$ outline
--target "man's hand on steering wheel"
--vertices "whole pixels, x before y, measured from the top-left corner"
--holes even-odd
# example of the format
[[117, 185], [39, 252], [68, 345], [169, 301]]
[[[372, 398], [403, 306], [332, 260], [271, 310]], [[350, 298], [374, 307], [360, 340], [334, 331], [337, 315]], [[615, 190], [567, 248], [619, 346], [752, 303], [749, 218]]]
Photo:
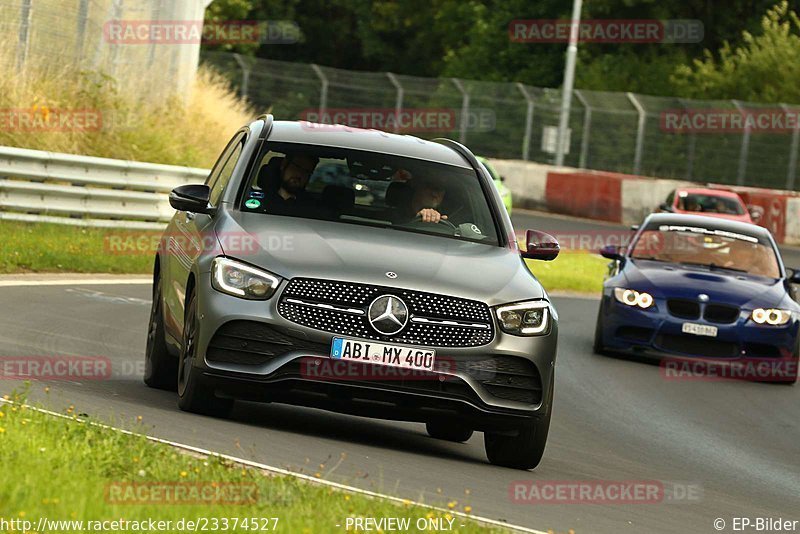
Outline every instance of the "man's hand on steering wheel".
[[422, 222], [431, 223], [438, 223], [443, 220], [447, 220], [447, 216], [442, 214], [436, 210], [431, 208], [426, 208], [421, 210], [417, 213], [417, 217], [419, 217]]

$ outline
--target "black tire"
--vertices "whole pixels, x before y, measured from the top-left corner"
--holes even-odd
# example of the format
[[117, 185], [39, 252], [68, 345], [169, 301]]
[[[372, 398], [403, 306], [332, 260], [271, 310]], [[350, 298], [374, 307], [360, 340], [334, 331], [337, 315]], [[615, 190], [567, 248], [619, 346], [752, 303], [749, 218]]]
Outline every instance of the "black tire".
[[473, 430], [464, 426], [449, 422], [436, 421], [426, 423], [426, 430], [430, 437], [447, 441], [458, 442], [464, 442], [470, 439], [474, 433]]
[[553, 406], [554, 378], [551, 378], [550, 390], [547, 403], [549, 409], [545, 417], [537, 421], [531, 420], [522, 427], [517, 436], [510, 436], [485, 432], [484, 437], [485, 450], [490, 463], [500, 466], [527, 470], [536, 468], [541, 461], [545, 450]]
[[144, 383], [150, 387], [172, 391], [176, 391], [178, 360], [173, 355], [169, 353], [165, 338], [165, 331], [163, 317], [163, 308], [160, 278], [156, 278], [154, 282], [151, 309], [149, 322], [145, 355]]
[[603, 304], [602, 306], [602, 299], [599, 307], [594, 335], [593, 346], [593, 353], [599, 355], [607, 355], [608, 353], [604, 346], [603, 332], [604, 326], [603, 320], [604, 314]]
[[213, 390], [203, 380], [202, 374], [193, 364], [196, 353], [196, 339], [199, 323], [197, 316], [197, 298], [192, 292], [187, 303], [180, 354], [176, 376], [177, 380], [178, 406], [181, 410], [206, 415], [221, 417], [226, 417], [232, 409], [234, 403], [233, 399], [225, 399], [216, 397]]

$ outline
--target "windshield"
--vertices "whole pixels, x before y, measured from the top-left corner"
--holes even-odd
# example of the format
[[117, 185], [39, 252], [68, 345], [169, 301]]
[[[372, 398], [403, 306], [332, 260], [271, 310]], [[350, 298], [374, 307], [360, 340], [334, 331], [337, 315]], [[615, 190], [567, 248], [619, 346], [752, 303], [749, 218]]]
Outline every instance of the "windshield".
[[257, 169], [247, 185], [240, 207], [243, 211], [390, 228], [495, 245], [499, 244], [497, 229], [478, 177], [472, 169], [396, 156], [348, 149], [281, 143], [269, 143], [261, 157]]
[[734, 270], [754, 275], [776, 278], [780, 277], [779, 264], [774, 250], [771, 244], [756, 237], [719, 230], [704, 228], [681, 226], [661, 225], [643, 231], [632, 246], [631, 259], [645, 259]]
[[744, 208], [738, 200], [734, 198], [709, 194], [704, 194], [681, 192], [678, 196], [677, 207], [679, 210], [696, 212], [726, 214], [729, 215], [743, 215], [745, 212]]

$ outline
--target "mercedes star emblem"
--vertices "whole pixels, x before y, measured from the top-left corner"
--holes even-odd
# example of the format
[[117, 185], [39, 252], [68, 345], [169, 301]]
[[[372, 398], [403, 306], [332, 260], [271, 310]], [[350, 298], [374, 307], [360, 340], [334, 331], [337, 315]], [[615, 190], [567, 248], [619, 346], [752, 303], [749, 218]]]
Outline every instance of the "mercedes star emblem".
[[406, 325], [408, 321], [409, 315], [407, 306], [400, 298], [393, 295], [382, 295], [373, 300], [368, 309], [368, 319], [373, 328], [378, 332], [387, 336], [399, 333]]
[[708, 302], [709, 300], [709, 296], [705, 294], [699, 294], [698, 296], [698, 300], [701, 302]]
[[393, 279], [397, 278], [397, 273], [390, 271], [388, 272], [385, 273], [385, 274], [388, 278]]

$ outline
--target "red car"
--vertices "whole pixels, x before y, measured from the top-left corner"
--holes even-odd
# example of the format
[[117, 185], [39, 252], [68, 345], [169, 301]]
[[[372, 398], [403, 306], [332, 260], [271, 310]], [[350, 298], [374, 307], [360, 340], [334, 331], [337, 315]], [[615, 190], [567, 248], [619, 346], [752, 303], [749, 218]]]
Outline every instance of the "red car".
[[660, 211], [684, 214], [697, 214], [757, 224], [760, 219], [760, 212], [754, 207], [749, 209], [738, 194], [732, 191], [720, 189], [702, 188], [679, 188], [670, 193], [665, 202], [660, 205]]

